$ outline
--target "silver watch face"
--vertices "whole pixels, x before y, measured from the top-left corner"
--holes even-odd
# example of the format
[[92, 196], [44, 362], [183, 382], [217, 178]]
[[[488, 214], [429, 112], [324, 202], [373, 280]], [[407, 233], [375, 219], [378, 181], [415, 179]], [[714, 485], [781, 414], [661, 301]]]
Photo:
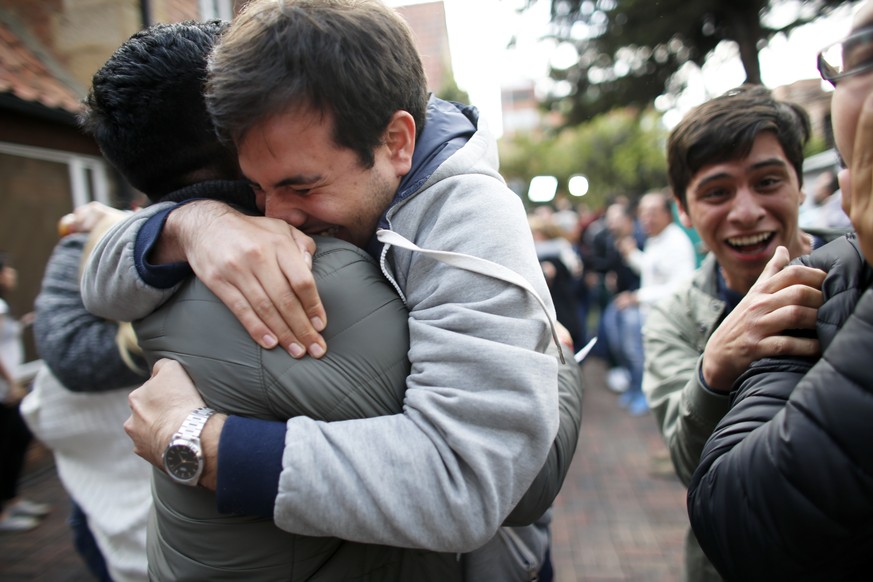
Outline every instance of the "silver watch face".
[[165, 450], [165, 466], [169, 474], [176, 479], [182, 481], [188, 481], [198, 476], [201, 468], [201, 460], [196, 451], [190, 445], [184, 444], [172, 444]]

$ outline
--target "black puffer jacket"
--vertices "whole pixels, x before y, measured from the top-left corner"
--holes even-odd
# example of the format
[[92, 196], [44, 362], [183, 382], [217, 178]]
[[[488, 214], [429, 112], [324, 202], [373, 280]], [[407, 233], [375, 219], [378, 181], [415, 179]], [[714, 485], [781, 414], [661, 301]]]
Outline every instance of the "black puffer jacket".
[[710, 437], [689, 488], [688, 507], [693, 529], [703, 549], [728, 580], [866, 580], [873, 565], [873, 351], [873, 271], [863, 258], [852, 234], [828, 244], [799, 262], [829, 271], [823, 287], [825, 303], [819, 310], [817, 328], [823, 354], [819, 361], [772, 357], [755, 363], [737, 382], [731, 409]]

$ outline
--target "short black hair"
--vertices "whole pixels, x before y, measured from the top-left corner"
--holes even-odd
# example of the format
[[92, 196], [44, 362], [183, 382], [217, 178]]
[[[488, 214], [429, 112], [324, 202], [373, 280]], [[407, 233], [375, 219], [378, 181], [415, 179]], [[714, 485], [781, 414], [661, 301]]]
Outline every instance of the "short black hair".
[[188, 21], [170, 24], [157, 24], [132, 35], [94, 75], [90, 92], [84, 102], [85, 109], [79, 118], [81, 127], [94, 137], [104, 156], [136, 188], [143, 192], [153, 201], [193, 183], [211, 179], [230, 179], [239, 177], [236, 155], [219, 141], [205, 105], [203, 95], [209, 53], [229, 24], [213, 20], [202, 22]]

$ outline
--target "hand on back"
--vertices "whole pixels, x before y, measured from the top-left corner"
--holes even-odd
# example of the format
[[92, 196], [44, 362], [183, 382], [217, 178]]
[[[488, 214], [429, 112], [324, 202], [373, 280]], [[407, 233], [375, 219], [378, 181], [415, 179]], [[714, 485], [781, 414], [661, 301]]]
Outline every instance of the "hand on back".
[[85, 233], [93, 231], [101, 221], [110, 217], [115, 217], [119, 215], [125, 215], [123, 211], [108, 206], [96, 201], [92, 201], [84, 205], [79, 206], [71, 213], [64, 216], [59, 220], [58, 227], [58, 234], [62, 237], [75, 232]]
[[257, 343], [268, 349], [280, 346], [296, 357], [311, 356], [320, 357], [326, 352], [326, 345], [320, 333], [328, 322], [311, 273], [312, 255], [315, 251], [315, 242], [295, 228], [280, 220], [259, 216], [244, 215], [221, 203], [205, 201], [188, 204], [172, 211], [165, 232], [170, 232], [196, 275], [234, 314]]
[[[134, 452], [153, 465], [163, 470], [163, 452], [190, 412], [206, 405], [182, 365], [173, 360], [163, 359], [155, 363], [150, 380], [129, 394], [128, 399], [132, 415], [124, 422], [124, 429], [134, 444]], [[210, 419], [200, 437], [207, 462], [199, 481], [200, 485], [215, 490], [217, 474], [216, 459], [217, 442], [226, 417], [222, 414], [215, 414]]]

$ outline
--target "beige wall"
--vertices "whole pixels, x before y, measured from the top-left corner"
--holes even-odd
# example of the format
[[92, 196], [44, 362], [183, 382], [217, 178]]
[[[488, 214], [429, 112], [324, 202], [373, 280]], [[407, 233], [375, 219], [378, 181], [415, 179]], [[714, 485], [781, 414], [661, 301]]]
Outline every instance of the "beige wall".
[[[125, 40], [142, 28], [141, 0], [0, 0], [0, 6], [15, 15], [40, 42], [51, 52], [53, 57], [64, 67], [82, 90], [86, 90], [94, 73]], [[177, 22], [182, 20], [198, 18], [198, 0], [149, 0], [152, 22]]]
[[65, 0], [63, 12], [55, 13], [52, 18], [55, 31], [55, 50], [61, 54], [69, 71], [81, 86], [87, 88], [95, 71], [102, 66], [115, 49], [141, 27], [141, 18], [138, 0]]

